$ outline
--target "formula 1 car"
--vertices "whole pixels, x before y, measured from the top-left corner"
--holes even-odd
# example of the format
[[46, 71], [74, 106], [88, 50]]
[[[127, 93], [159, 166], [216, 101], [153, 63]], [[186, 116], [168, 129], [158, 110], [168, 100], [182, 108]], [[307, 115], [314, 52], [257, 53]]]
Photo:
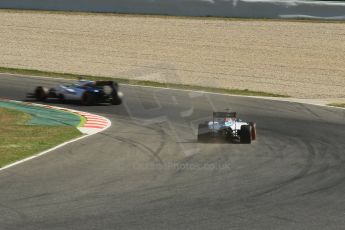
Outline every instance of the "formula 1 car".
[[253, 122], [245, 122], [237, 118], [237, 112], [213, 112], [213, 120], [199, 125], [198, 130], [198, 141], [202, 142], [206, 142], [211, 140], [220, 138], [228, 142], [250, 144], [254, 140], [256, 140], [256, 124]]
[[96, 81], [78, 80], [75, 84], [67, 85], [61, 85], [49, 89], [41, 86], [36, 87], [34, 93], [30, 93], [26, 96], [29, 98], [33, 98], [39, 101], [45, 101], [48, 99], [56, 99], [61, 102], [70, 101], [76, 101], [81, 102], [82, 105], [93, 105], [97, 103], [110, 103], [114, 105], [121, 105], [122, 101], [123, 94], [118, 90], [118, 84], [112, 81]]

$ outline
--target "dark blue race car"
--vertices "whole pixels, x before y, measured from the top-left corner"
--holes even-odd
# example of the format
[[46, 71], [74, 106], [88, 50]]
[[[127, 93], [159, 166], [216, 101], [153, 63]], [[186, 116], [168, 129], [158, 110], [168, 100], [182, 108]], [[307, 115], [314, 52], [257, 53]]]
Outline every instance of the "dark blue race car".
[[49, 89], [41, 86], [36, 87], [34, 93], [27, 94], [29, 98], [33, 98], [39, 101], [45, 101], [48, 99], [57, 99], [62, 102], [69, 101], [77, 101], [84, 105], [93, 105], [99, 103], [110, 103], [114, 105], [120, 105], [122, 102], [123, 93], [119, 91], [119, 87], [117, 83], [112, 81], [92, 81], [80, 80], [74, 84], [68, 85], [61, 85]]

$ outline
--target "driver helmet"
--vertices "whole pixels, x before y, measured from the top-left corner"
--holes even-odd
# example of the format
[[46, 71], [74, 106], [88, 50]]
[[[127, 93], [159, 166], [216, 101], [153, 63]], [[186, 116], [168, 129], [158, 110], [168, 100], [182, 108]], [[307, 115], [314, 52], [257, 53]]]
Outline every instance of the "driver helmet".
[[228, 117], [224, 119], [224, 122], [234, 122], [235, 120], [236, 119], [232, 117]]

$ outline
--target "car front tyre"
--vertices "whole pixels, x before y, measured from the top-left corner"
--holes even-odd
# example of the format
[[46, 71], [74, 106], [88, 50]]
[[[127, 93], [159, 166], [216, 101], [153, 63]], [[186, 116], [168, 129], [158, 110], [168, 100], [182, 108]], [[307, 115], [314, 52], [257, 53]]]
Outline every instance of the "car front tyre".
[[89, 106], [94, 104], [95, 103], [95, 99], [94, 95], [89, 92], [85, 92], [82, 97], [81, 101], [83, 105]]

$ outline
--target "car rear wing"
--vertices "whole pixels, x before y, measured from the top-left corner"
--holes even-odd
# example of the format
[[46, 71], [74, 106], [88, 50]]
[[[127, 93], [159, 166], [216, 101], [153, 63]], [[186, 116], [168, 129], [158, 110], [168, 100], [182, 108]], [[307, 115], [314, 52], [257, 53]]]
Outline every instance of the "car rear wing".
[[235, 112], [213, 112], [213, 118], [235, 118], [237, 117], [237, 113]]
[[113, 81], [97, 81], [96, 80], [95, 85], [100, 87], [109, 86], [113, 91], [117, 91], [118, 89], [118, 83]]

